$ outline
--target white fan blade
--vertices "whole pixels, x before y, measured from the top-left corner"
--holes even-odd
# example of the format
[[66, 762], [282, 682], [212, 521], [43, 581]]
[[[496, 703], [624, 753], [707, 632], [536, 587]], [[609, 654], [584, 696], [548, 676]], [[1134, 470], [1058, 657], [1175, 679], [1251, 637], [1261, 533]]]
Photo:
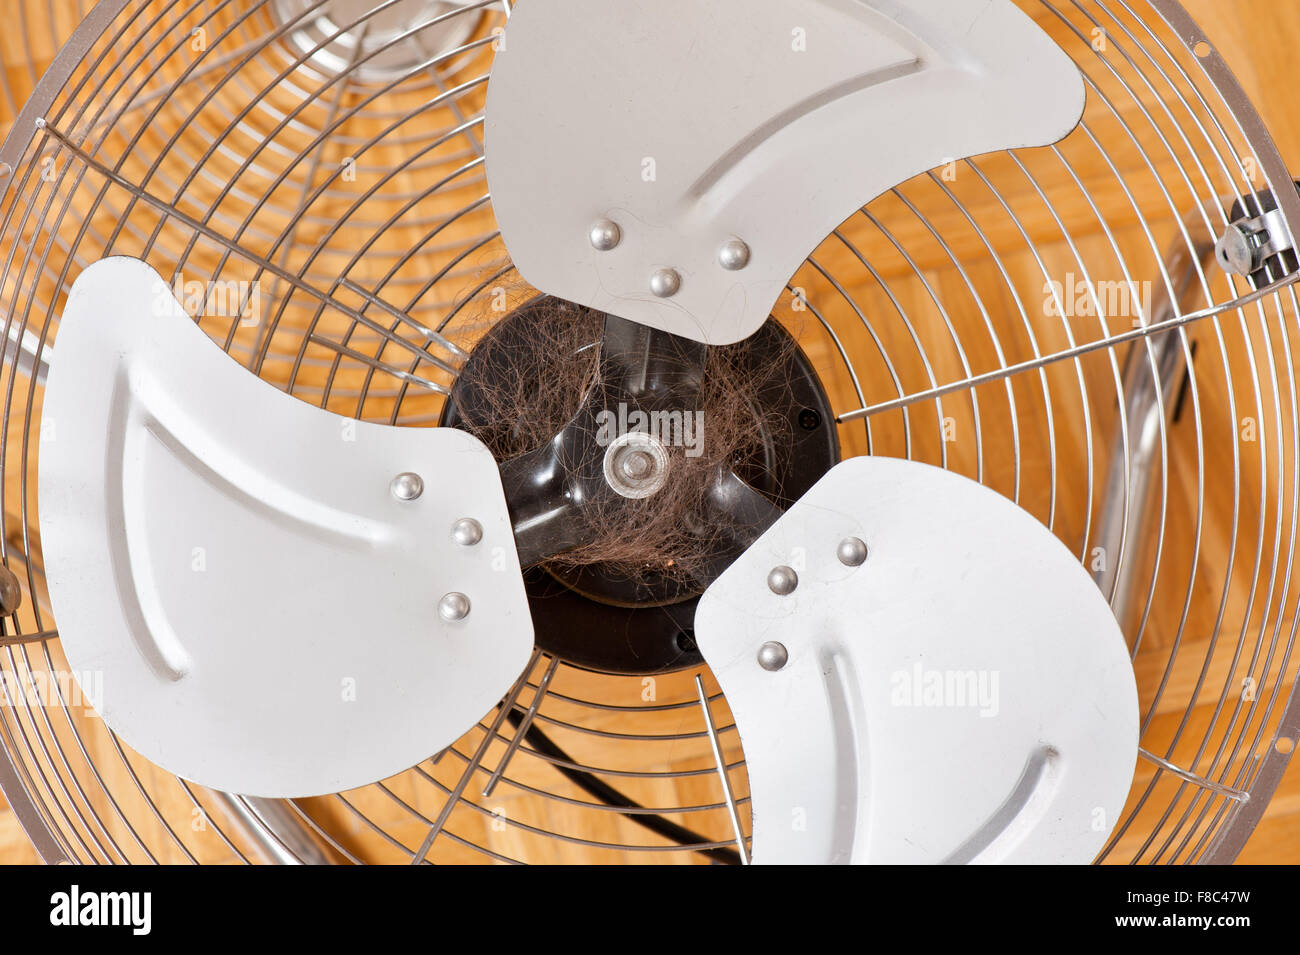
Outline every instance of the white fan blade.
[[1086, 100], [1083, 80], [1070, 58], [1009, 0], [581, 0], [533, 0], [514, 9], [493, 64], [486, 107], [486, 172], [503, 240], [524, 279], [545, 292], [694, 340], [725, 345], [756, 332], [802, 261], [854, 210], [897, 184], [936, 166], [983, 152], [1056, 142], [1077, 126]]
[[[525, 666], [532, 647], [532, 627], [504, 496], [493, 456], [475, 438], [456, 430], [385, 427], [343, 419], [288, 396], [236, 365], [190, 320], [157, 273], [136, 259], [112, 258], [88, 267], [69, 294], [45, 395], [39, 465], [40, 523], [48, 587], [63, 647], [74, 671], [102, 673], [102, 699], [94, 701], [107, 724], [138, 752], [174, 774], [219, 789], [258, 796], [297, 797], [346, 790], [398, 773], [450, 744], [496, 703]], [[389, 489], [395, 476], [409, 471], [423, 478], [423, 494], [403, 501]], [[453, 524], [466, 517], [483, 529], [479, 543], [464, 546], [452, 539]], [[446, 594], [465, 594], [470, 612], [458, 620], [439, 615]]]
[[[729, 702], [744, 748], [752, 798], [754, 861], [774, 863], [1088, 862], [1097, 854], [1122, 810], [1135, 767], [1138, 733], [1136, 684], [1122, 634], [1102, 596], [1083, 567], [1047, 529], [1007, 499], [963, 477], [922, 464], [884, 458], [856, 458], [837, 465], [708, 589], [697, 610], [696, 639]], [[769, 573], [778, 566], [795, 570], [798, 585], [782, 597], [769, 584]], [[867, 545], [866, 561], [853, 567], [853, 537]]]

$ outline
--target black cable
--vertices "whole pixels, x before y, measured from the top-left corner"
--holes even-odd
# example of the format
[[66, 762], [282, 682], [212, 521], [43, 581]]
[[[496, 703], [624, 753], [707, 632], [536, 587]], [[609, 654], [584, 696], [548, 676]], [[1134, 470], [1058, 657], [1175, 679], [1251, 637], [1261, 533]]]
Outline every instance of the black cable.
[[[694, 848], [711, 840], [658, 814], [628, 812], [620, 815], [686, 848], [690, 848], [721, 864], [740, 865], [740, 855], [735, 849], [717, 847]], [[642, 806], [590, 773], [567, 766], [554, 765], [558, 771], [586, 792], [606, 805], [616, 808], [643, 810]], [[574, 762], [569, 755], [536, 726], [530, 725], [524, 737], [537, 752], [553, 759]], [[517, 731], [523, 720], [523, 715], [512, 708], [508, 717]]]

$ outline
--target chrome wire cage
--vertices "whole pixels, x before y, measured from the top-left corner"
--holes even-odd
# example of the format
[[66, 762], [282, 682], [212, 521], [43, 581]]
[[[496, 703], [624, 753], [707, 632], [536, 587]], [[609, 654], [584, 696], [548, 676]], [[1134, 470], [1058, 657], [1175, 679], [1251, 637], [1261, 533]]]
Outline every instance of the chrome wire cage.
[[[749, 806], [743, 751], [725, 702], [706, 668], [631, 677], [585, 671], [538, 651], [516, 687], [457, 743], [401, 775], [353, 792], [287, 803], [209, 791], [149, 765], [104, 727], [64, 659], [45, 587], [35, 480], [44, 381], [67, 291], [82, 269], [108, 255], [139, 256], [168, 278], [199, 325], [236, 361], [283, 391], [342, 416], [406, 426], [436, 425], [457, 370], [438, 338], [466, 349], [528, 294], [497, 234], [483, 170], [482, 112], [489, 69], [510, 9], [506, 0], [103, 0], [75, 30], [0, 147], [0, 317], [4, 321], [0, 466], [4, 508], [3, 561], [22, 583], [24, 603], [0, 630], [0, 787], [47, 862], [736, 862], [748, 850]], [[844, 453], [908, 457], [964, 473], [1018, 502], [1077, 553], [1109, 598], [1132, 649], [1141, 702], [1141, 756], [1130, 798], [1099, 862], [1231, 861], [1262, 816], [1300, 734], [1293, 649], [1300, 584], [1292, 576], [1300, 502], [1300, 440], [1292, 341], [1298, 301], [1282, 255], [1247, 279], [1218, 264], [1214, 244], [1238, 222], [1268, 212], [1273, 240], [1300, 221], [1300, 198], [1265, 129], [1216, 51], [1175, 0], [1017, 0], [1077, 62], [1089, 91], [1083, 124], [1059, 145], [956, 160], [905, 183], [848, 218], [799, 268], [774, 314], [799, 340], [830, 394]]]
[[39, 81], [44, 69], [94, 4], [94, 0], [22, 0], [6, 8], [6, 30], [0, 37], [0, 61], [7, 67], [0, 71], [0, 129], [7, 133], [12, 122]]

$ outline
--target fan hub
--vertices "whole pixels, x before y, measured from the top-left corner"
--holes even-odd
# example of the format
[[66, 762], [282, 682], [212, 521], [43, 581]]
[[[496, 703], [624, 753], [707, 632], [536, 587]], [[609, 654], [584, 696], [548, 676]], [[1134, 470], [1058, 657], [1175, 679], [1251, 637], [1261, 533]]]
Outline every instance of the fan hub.
[[630, 499], [642, 499], [652, 496], [663, 488], [671, 466], [667, 450], [660, 439], [643, 431], [632, 431], [619, 436], [607, 449], [603, 461], [603, 470], [606, 483], [620, 496]]
[[[772, 320], [744, 342], [711, 351], [698, 344], [655, 340], [649, 369], [610, 387], [596, 345], [612, 353], [607, 315], [554, 299], [540, 297], [502, 319], [474, 349], [455, 386], [441, 423], [473, 431], [498, 456], [512, 509], [545, 485], [555, 510], [570, 512], [564, 527], [522, 529], [516, 513], [516, 536], [526, 576], [537, 642], [550, 653], [581, 666], [615, 672], [645, 673], [699, 664], [692, 623], [699, 594], [766, 527], [763, 511], [780, 514], [839, 460], [839, 448], [829, 404], [810, 362], [785, 330]], [[559, 541], [574, 524], [598, 536], [569, 551], [531, 546], [537, 536]], [[544, 508], [529, 525], [550, 523]], [[641, 353], [623, 340], [621, 356]]]

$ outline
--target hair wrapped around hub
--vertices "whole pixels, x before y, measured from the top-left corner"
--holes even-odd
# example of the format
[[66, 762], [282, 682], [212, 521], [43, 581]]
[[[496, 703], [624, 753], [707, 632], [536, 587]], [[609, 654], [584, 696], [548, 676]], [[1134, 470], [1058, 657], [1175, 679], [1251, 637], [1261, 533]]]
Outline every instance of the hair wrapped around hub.
[[[732, 545], [736, 529], [711, 513], [709, 491], [719, 475], [731, 470], [758, 489], [775, 498], [791, 432], [789, 383], [785, 367], [796, 347], [791, 337], [779, 332], [764, 336], [779, 343], [756, 354], [751, 340], [708, 349], [696, 407], [606, 407], [597, 417], [596, 445], [606, 447], [628, 431], [644, 431], [659, 439], [669, 459], [663, 485], [651, 495], [637, 500], [611, 494], [586, 502], [582, 511], [587, 541], [547, 560], [544, 566], [560, 575], [589, 567], [645, 586], [646, 590], [683, 597], [702, 591], [717, 560]], [[458, 401], [459, 425], [477, 436], [504, 462], [548, 442], [575, 417], [585, 397], [601, 383], [601, 342], [605, 316], [600, 312], [554, 298], [537, 298], [511, 313], [488, 331], [473, 350], [457, 384], [458, 397], [472, 389], [472, 400]], [[601, 462], [581, 461], [574, 466], [599, 470]]]

